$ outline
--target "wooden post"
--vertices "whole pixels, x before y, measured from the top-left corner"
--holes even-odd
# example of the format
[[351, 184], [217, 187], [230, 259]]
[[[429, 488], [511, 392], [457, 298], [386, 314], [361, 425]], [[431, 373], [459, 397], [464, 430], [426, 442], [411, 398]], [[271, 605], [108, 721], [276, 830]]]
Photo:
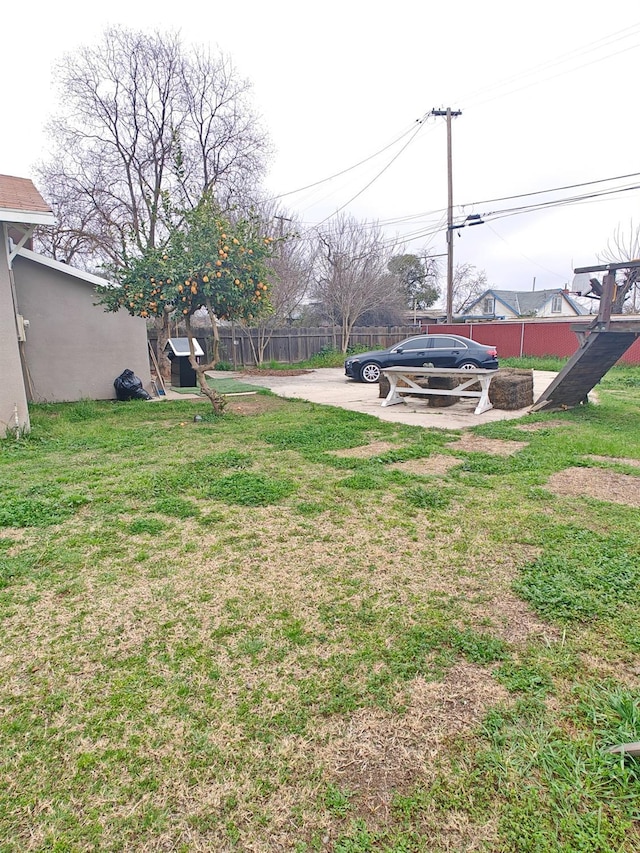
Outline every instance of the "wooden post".
[[610, 322], [611, 314], [615, 291], [615, 271], [610, 270], [604, 275], [603, 282], [602, 295], [600, 301], [600, 307], [598, 317], [598, 322], [608, 329]]

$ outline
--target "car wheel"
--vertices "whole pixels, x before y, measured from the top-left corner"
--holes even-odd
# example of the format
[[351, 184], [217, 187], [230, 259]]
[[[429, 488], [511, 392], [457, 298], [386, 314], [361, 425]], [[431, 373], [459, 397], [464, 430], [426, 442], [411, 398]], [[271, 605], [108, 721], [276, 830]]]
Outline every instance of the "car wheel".
[[466, 361], [468, 362], [464, 362], [458, 366], [458, 369], [463, 370], [468, 370], [477, 369], [479, 365], [474, 362]]
[[381, 371], [379, 365], [373, 362], [368, 362], [363, 364], [360, 370], [360, 377], [361, 381], [371, 384], [379, 381]]

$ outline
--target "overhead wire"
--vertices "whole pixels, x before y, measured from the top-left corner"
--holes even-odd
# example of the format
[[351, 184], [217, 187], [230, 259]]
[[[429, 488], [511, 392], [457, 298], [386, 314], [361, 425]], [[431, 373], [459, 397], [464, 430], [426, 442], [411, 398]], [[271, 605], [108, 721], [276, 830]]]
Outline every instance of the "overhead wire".
[[421, 122], [407, 141], [403, 146], [385, 166], [357, 193], [346, 202], [339, 207], [332, 213], [315, 226], [317, 228], [336, 215], [361, 195], [388, 170], [414, 140], [425, 124]]
[[[459, 103], [468, 100], [472, 103], [468, 106], [477, 106], [487, 101], [484, 101], [474, 104], [473, 99], [480, 95], [505, 87], [519, 80], [563, 64], [579, 57], [611, 45], [640, 33], [640, 22], [636, 22], [630, 26], [617, 31], [543, 62], [489, 85], [476, 90], [465, 96], [456, 99]], [[585, 66], [577, 66], [562, 73], [567, 73]], [[598, 58], [595, 62], [608, 58], [614, 54], [609, 54], [604, 57]]]
[[[466, 108], [481, 105], [472, 103], [475, 97], [485, 92], [490, 92], [504, 87], [510, 83], [529, 76], [542, 70], [563, 64], [575, 56], [580, 56], [630, 37], [640, 33], [640, 21], [630, 26], [555, 58], [539, 64], [517, 74], [475, 91], [468, 96], [454, 99], [459, 102], [468, 99], [472, 101]], [[278, 200], [310, 189], [333, 180], [356, 169], [377, 157], [394, 146], [413, 131], [413, 124], [396, 138], [379, 150], [350, 166], [324, 178], [293, 190], [272, 196], [270, 200]], [[422, 125], [429, 116], [429, 111], [416, 121]], [[586, 66], [584, 65], [568, 69], [560, 74], [572, 72]], [[610, 58], [613, 54], [609, 54], [592, 61], [597, 62]], [[536, 85], [554, 77], [543, 80], [537, 80], [528, 85]], [[629, 47], [624, 51], [634, 49], [640, 46], [636, 44]], [[367, 189], [374, 181], [370, 181], [363, 190]]]
[[565, 206], [583, 200], [607, 196], [640, 189], [640, 184], [636, 183], [631, 185], [604, 190], [598, 192], [541, 202], [529, 205], [523, 205], [489, 212], [485, 214], [481, 214], [482, 218], [488, 217], [501, 218], [505, 215], [509, 214], [514, 215], [518, 213], [540, 210], [551, 207], [556, 207]]
[[502, 94], [498, 94], [493, 97], [482, 100], [471, 104], [467, 109], [472, 109], [491, 102], [500, 98], [520, 92], [533, 86], [548, 82], [557, 78], [609, 59], [613, 56], [618, 56], [631, 50], [636, 50], [640, 47], [639, 43], [606, 55], [558, 73], [544, 78], [540, 80], [536, 80]]
[[490, 223], [487, 223], [488, 229], [497, 237], [514, 251], [515, 251], [528, 261], [532, 263], [536, 266], [546, 271], [559, 278], [564, 279], [567, 277], [541, 264], [528, 256], [515, 247], [493, 228], [492, 228]]
[[[534, 80], [517, 89], [497, 94], [492, 98], [474, 102], [474, 98], [485, 93], [496, 92], [518, 81], [562, 65], [599, 50], [603, 50], [640, 33], [640, 21], [630, 26], [606, 36], [491, 85], [478, 90], [470, 96], [471, 103], [466, 109], [548, 81], [639, 47], [639, 43], [633, 44], [621, 51], [609, 53], [577, 66], [567, 68], [557, 74]], [[368, 190], [400, 158], [419, 133], [432, 113], [428, 112], [417, 120], [418, 128], [411, 127], [375, 153], [328, 177], [273, 197], [275, 201], [325, 184], [353, 171], [378, 157], [409, 136], [409, 138], [396, 154], [356, 193], [318, 223], [307, 228], [307, 233], [318, 228], [338, 214]], [[548, 208], [580, 203], [639, 188], [632, 186], [571, 198], [520, 206], [484, 214], [488, 218], [497, 219]], [[512, 200], [585, 187], [638, 176], [640, 172], [559, 187], [457, 205], [462, 209], [495, 202]], [[443, 216], [428, 228], [412, 232], [394, 240], [401, 239], [404, 243], [417, 239], [430, 238], [431, 243], [443, 229]], [[388, 219], [371, 225], [382, 226], [398, 225], [430, 215], [444, 212], [445, 207], [429, 212]], [[464, 99], [456, 99], [459, 103]]]
[[[541, 210], [587, 203], [593, 203], [599, 201], [605, 201], [618, 194], [640, 190], [640, 184], [633, 184], [625, 187], [619, 187], [594, 193], [590, 193], [528, 205], [524, 205], [480, 214], [483, 221], [492, 221], [518, 215], [535, 212]], [[446, 233], [447, 227], [443, 225], [417, 231], [404, 235], [404, 241], [407, 242], [431, 236], [435, 233]], [[460, 228], [466, 227], [461, 223]]]
[[[484, 199], [456, 204], [455, 207], [461, 209], [462, 213], [469, 208], [474, 209], [479, 205], [530, 197], [595, 185], [628, 178], [640, 176], [640, 172], [636, 172], [589, 181], [532, 191], [506, 196]], [[381, 226], [388, 226], [397, 225], [446, 211], [447, 207], [385, 220], [378, 220], [377, 224]]]
[[311, 183], [299, 188], [279, 194], [270, 198], [270, 201], [279, 199], [302, 192], [333, 180], [356, 169], [382, 154], [395, 145], [415, 130], [415, 123], [421, 125], [429, 115], [425, 114], [391, 142], [372, 154], [354, 164], [327, 177]]

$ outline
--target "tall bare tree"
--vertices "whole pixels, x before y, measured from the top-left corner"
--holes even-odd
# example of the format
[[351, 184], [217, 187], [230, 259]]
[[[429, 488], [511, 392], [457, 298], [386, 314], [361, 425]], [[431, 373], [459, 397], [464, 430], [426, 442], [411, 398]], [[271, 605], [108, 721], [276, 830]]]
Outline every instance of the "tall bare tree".
[[389, 273], [388, 264], [394, 253], [394, 247], [388, 244], [378, 226], [360, 222], [352, 217], [340, 215], [333, 219], [323, 231], [318, 234], [316, 266], [315, 296], [329, 320], [341, 329], [340, 344], [342, 352], [347, 351], [353, 326], [366, 311], [380, 308], [397, 295], [398, 285], [397, 277]]
[[293, 214], [265, 203], [259, 211], [265, 233], [271, 234], [276, 244], [270, 261], [269, 290], [270, 311], [244, 327], [243, 331], [248, 339], [256, 364], [263, 364], [266, 349], [272, 339], [276, 329], [290, 323], [297, 315], [309, 291], [312, 279], [313, 267], [313, 250], [309, 239], [299, 236], [299, 224]]
[[479, 271], [473, 264], [467, 263], [457, 265], [454, 271], [453, 282], [454, 313], [460, 314], [466, 310], [488, 287], [486, 274], [485, 270]]
[[[627, 228], [618, 225], [612, 236], [609, 240], [605, 249], [599, 256], [600, 260], [604, 262], [621, 263], [625, 261], [640, 261], [640, 229], [631, 219]], [[612, 314], [637, 313], [640, 309], [640, 268], [630, 268], [618, 271], [616, 293], [612, 306]]]
[[56, 258], [95, 268], [102, 264], [121, 265], [129, 254], [134, 256], [154, 247], [167, 232], [170, 198], [171, 209], [195, 207], [205, 193], [213, 190], [223, 208], [246, 198], [262, 172], [268, 150], [267, 140], [249, 103], [249, 83], [239, 77], [228, 58], [198, 47], [184, 47], [177, 33], [143, 33], [117, 27], [108, 29], [98, 45], [84, 47], [62, 59], [56, 73], [60, 104], [58, 115], [48, 124], [53, 156], [40, 166], [40, 184], [59, 218], [59, 227], [40, 236], [41, 244]]

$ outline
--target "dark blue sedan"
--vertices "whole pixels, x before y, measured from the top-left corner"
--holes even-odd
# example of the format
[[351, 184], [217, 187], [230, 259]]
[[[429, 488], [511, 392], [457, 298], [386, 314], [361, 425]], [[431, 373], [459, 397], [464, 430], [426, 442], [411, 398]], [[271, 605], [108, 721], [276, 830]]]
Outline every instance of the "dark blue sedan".
[[393, 366], [406, 367], [428, 367], [466, 369], [480, 368], [487, 369], [498, 369], [497, 347], [482, 344], [462, 336], [447, 334], [431, 334], [418, 336], [407, 339], [389, 348], [350, 356], [345, 362], [345, 372], [347, 376], [359, 381], [370, 383], [378, 382], [382, 369]]

